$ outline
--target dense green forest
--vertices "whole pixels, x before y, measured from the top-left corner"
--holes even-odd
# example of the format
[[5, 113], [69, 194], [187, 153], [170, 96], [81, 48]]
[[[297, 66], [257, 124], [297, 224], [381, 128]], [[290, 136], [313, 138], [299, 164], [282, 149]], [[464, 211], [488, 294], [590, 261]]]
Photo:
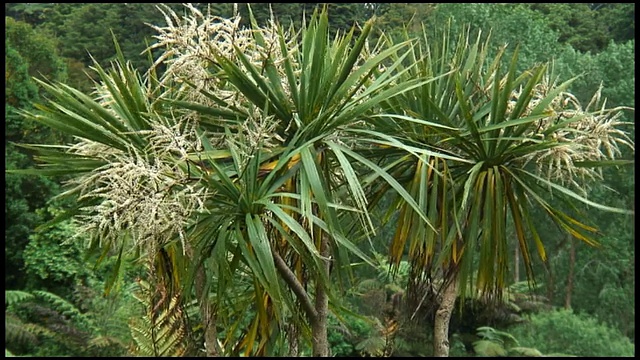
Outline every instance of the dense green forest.
[[5, 14], [5, 354], [11, 356], [635, 356], [635, 270], [634, 223], [635, 5], [622, 3], [563, 4], [315, 3], [196, 4], [6, 3]]

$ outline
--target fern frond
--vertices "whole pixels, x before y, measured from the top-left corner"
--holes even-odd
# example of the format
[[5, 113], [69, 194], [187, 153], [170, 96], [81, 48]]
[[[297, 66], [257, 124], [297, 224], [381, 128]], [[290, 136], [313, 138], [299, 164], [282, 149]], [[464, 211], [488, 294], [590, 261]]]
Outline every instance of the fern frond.
[[55, 337], [56, 335], [54, 332], [48, 329], [47, 328], [37, 324], [28, 323], [24, 325], [24, 329], [32, 334], [37, 335], [42, 335], [51, 338]]
[[38, 334], [52, 338], [56, 335], [54, 333], [42, 326], [35, 324], [25, 323], [15, 315], [10, 313], [5, 313], [5, 347], [12, 348], [12, 344], [33, 344], [38, 342]]
[[31, 299], [35, 296], [27, 292], [15, 290], [5, 290], [5, 306], [10, 306], [23, 301]]
[[5, 323], [5, 344], [19, 343], [20, 344], [32, 343], [37, 341], [37, 336], [29, 331], [25, 328], [25, 324], [18, 318], [11, 314], [6, 314]]
[[485, 357], [495, 357], [499, 356], [501, 357], [509, 355], [507, 351], [500, 343], [488, 340], [478, 340], [473, 343], [474, 350], [477, 355]]
[[117, 345], [122, 348], [126, 348], [126, 345], [120, 340], [114, 337], [98, 335], [90, 340], [89, 341], [88, 343], [89, 347], [101, 348], [105, 348], [110, 346], [113, 345]]
[[506, 344], [508, 347], [517, 346], [519, 345], [517, 340], [514, 336], [509, 333], [503, 331], [497, 330], [491, 327], [484, 326], [478, 328], [477, 331], [478, 336], [485, 340], [492, 341], [498, 343], [502, 345]]
[[68, 301], [62, 298], [55, 294], [49, 292], [43, 291], [34, 291], [33, 294], [37, 297], [47, 302], [53, 309], [57, 311], [64, 316], [75, 321], [91, 327], [91, 322], [86, 315], [81, 312], [75, 305]]
[[132, 351], [134, 355], [159, 357], [168, 356], [183, 356], [187, 350], [186, 342], [187, 338], [187, 332], [185, 327], [184, 316], [179, 295], [173, 296], [166, 307], [160, 310], [153, 301], [153, 294], [148, 284], [140, 280], [141, 291], [134, 296], [145, 306], [146, 314], [140, 318], [132, 320], [130, 324], [131, 335], [136, 345]]
[[386, 343], [386, 339], [382, 336], [372, 336], [356, 344], [355, 348], [359, 351], [364, 355], [380, 357], [384, 354]]
[[383, 286], [377, 279], [365, 279], [360, 282], [357, 288], [357, 292], [364, 293], [370, 290], [379, 289]]
[[515, 356], [534, 357], [540, 357], [544, 356], [540, 351], [534, 348], [520, 347], [514, 347], [509, 349], [509, 355]]

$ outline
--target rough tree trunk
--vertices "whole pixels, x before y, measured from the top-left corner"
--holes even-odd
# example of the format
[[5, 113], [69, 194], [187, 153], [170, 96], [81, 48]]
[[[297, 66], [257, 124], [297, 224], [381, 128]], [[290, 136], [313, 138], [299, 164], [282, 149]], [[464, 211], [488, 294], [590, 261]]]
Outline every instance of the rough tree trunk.
[[299, 336], [298, 328], [296, 324], [292, 322], [288, 326], [288, 330], [287, 339], [289, 346], [289, 357], [297, 357], [301, 355], [299, 351], [300, 347]]
[[218, 349], [215, 312], [208, 300], [208, 295], [205, 289], [205, 279], [206, 275], [203, 267], [201, 266], [197, 271], [195, 280], [196, 286], [196, 295], [198, 299], [200, 309], [200, 313], [203, 320], [205, 341], [206, 357], [217, 357], [219, 354]]
[[571, 309], [571, 298], [573, 289], [574, 271], [576, 259], [576, 253], [575, 242], [572, 236], [568, 235], [569, 245], [570, 245], [569, 252], [569, 272], [567, 280], [566, 294], [565, 299], [565, 309]]
[[442, 295], [442, 301], [436, 313], [434, 328], [434, 357], [448, 357], [449, 353], [449, 340], [448, 336], [450, 320], [457, 295], [457, 276], [452, 279], [445, 289]]
[[[317, 322], [318, 316], [316, 306], [306, 291], [304, 286], [299, 282], [296, 276], [287, 265], [278, 252], [274, 248], [272, 252], [275, 266], [281, 275], [283, 279], [288, 285], [298, 299], [306, 315], [308, 320], [312, 327], [312, 331], [315, 331], [314, 326]], [[292, 345], [291, 333], [289, 334], [290, 352], [296, 352], [299, 347], [299, 338], [298, 327], [294, 331], [294, 340], [296, 343]]]
[[555, 288], [555, 280], [554, 275], [552, 271], [550, 261], [548, 261], [544, 263], [545, 270], [547, 273], [547, 281], [546, 296], [547, 300], [549, 303], [553, 303], [554, 292]]
[[518, 283], [520, 278], [519, 272], [520, 262], [520, 251], [519, 246], [515, 245], [514, 258], [514, 283]]
[[[316, 281], [315, 308], [316, 315], [311, 324], [312, 332], [312, 356], [317, 357], [329, 357], [329, 346], [327, 332], [328, 308], [328, 295], [323, 285], [320, 281]], [[330, 255], [330, 249], [327, 237], [324, 233], [321, 238], [320, 255], [328, 259]], [[330, 265], [329, 260], [323, 260], [325, 273], [329, 278]]]
[[[208, 292], [206, 289], [206, 274], [204, 264], [201, 264], [196, 271], [195, 278], [195, 291], [200, 310], [200, 314], [203, 322], [205, 343], [205, 351], [207, 357], [216, 357], [220, 355], [220, 351], [218, 343], [216, 325], [216, 316], [215, 311], [208, 299]], [[187, 255], [190, 259], [194, 259], [193, 249], [187, 242], [185, 249]]]

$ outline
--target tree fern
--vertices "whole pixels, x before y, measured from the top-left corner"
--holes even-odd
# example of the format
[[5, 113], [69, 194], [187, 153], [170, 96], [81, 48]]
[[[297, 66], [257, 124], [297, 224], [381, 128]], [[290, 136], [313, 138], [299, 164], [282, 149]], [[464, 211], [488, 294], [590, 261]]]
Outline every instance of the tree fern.
[[[6, 349], [14, 353], [21, 354], [26, 346], [36, 353], [43, 352], [44, 356], [54, 355], [89, 356], [118, 355], [127, 347], [120, 339], [102, 334], [105, 330], [99, 327], [91, 312], [82, 312], [77, 306], [53, 293], [42, 291], [25, 292], [21, 291], [5, 291], [5, 301], [7, 308], [5, 312], [5, 339]], [[42, 335], [61, 345], [60, 347], [54, 346], [53, 354], [50, 350], [36, 347]], [[39, 319], [37, 323], [31, 323], [18, 316], [16, 311], [18, 307], [30, 314], [33, 319]]]
[[477, 334], [481, 339], [473, 343], [474, 351], [481, 356], [489, 356], [493, 357], [498, 356], [507, 356], [508, 354], [507, 348], [512, 347], [516, 347], [519, 345], [516, 339], [511, 334], [497, 330], [491, 327], [485, 326], [477, 328]]
[[384, 354], [385, 343], [385, 339], [379, 335], [375, 335], [367, 338], [360, 342], [356, 346], [356, 350], [360, 351], [363, 356], [372, 356], [379, 357]]
[[96, 330], [92, 322], [88, 317], [88, 315], [81, 312], [75, 305], [53, 293], [42, 291], [34, 291], [33, 294], [47, 303], [55, 310], [66, 318], [84, 326], [92, 330]]
[[89, 347], [95, 349], [101, 349], [108, 348], [115, 345], [121, 348], [125, 348], [127, 347], [123, 342], [118, 339], [114, 337], [98, 335], [90, 340], [88, 342]]
[[5, 347], [11, 349], [21, 345], [38, 343], [38, 336], [41, 335], [51, 337], [55, 335], [45, 327], [35, 324], [25, 323], [15, 315], [10, 313], [5, 313]]
[[356, 290], [358, 294], [362, 294], [367, 292], [371, 290], [376, 290], [380, 289], [383, 285], [376, 279], [363, 279], [365, 280], [361, 280], [357, 286]]
[[[520, 356], [531, 357], [543, 357], [554, 356], [552, 355], [545, 355], [537, 349], [528, 347], [523, 347], [519, 346], [517, 339], [509, 333], [486, 326], [477, 328], [477, 334], [481, 339], [474, 342], [473, 344], [475, 353], [479, 356], [488, 357]], [[573, 355], [561, 354], [555, 354], [554, 355], [567, 356], [571, 356]]]
[[184, 314], [179, 299], [179, 294], [174, 295], [169, 301], [167, 306], [161, 307], [159, 302], [154, 301], [154, 295], [148, 283], [140, 281], [141, 292], [134, 296], [138, 300], [145, 306], [146, 314], [140, 318], [132, 320], [130, 324], [131, 333], [136, 345], [132, 352], [138, 356], [152, 356], [156, 357], [169, 356], [183, 356], [186, 352], [187, 333], [184, 320]]
[[19, 303], [23, 301], [32, 299], [33, 295], [27, 292], [15, 290], [5, 290], [5, 304], [6, 306], [10, 306]]
[[33, 294], [27, 292], [14, 290], [5, 290], [5, 303], [6, 307], [5, 314], [5, 350], [10, 356], [14, 356], [12, 352], [6, 348], [14, 349], [18, 346], [37, 343], [39, 334], [52, 337], [53, 335], [49, 330], [44, 327], [35, 324], [25, 323], [16, 315], [12, 313], [13, 308], [23, 302], [34, 299]]
[[371, 335], [356, 345], [356, 350], [360, 351], [363, 356], [388, 357], [392, 355], [394, 348], [395, 335], [399, 329], [399, 323], [394, 319], [385, 317], [384, 324], [378, 318], [372, 317], [374, 321], [374, 330]]

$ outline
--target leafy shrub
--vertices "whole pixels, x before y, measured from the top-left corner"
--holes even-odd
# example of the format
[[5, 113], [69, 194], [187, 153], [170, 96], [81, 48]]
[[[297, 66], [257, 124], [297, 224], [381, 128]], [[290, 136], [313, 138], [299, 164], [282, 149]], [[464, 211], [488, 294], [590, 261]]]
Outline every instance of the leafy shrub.
[[528, 322], [514, 326], [509, 332], [519, 340], [521, 346], [534, 347], [545, 354], [560, 353], [570, 354], [578, 356], [614, 357], [619, 356], [634, 356], [635, 349], [634, 344], [617, 330], [600, 323], [596, 319], [580, 314], [575, 314], [570, 310], [558, 310], [547, 312], [542, 312], [531, 316]]
[[371, 338], [373, 331], [373, 325], [371, 322], [359, 317], [348, 315], [344, 316], [344, 323], [339, 320], [332, 314], [329, 318], [328, 340], [331, 348], [331, 354], [334, 356], [358, 356], [359, 352], [355, 347], [362, 341]]
[[[63, 297], [71, 295], [71, 290], [75, 284], [84, 283], [95, 275], [85, 263], [83, 239], [75, 237], [79, 229], [68, 219], [42, 231], [34, 232], [30, 237], [23, 254], [26, 273], [29, 277], [28, 284], [31, 288], [49, 291], [63, 295]], [[36, 210], [36, 213], [44, 219], [52, 218], [60, 214], [60, 210], [50, 207]]]

